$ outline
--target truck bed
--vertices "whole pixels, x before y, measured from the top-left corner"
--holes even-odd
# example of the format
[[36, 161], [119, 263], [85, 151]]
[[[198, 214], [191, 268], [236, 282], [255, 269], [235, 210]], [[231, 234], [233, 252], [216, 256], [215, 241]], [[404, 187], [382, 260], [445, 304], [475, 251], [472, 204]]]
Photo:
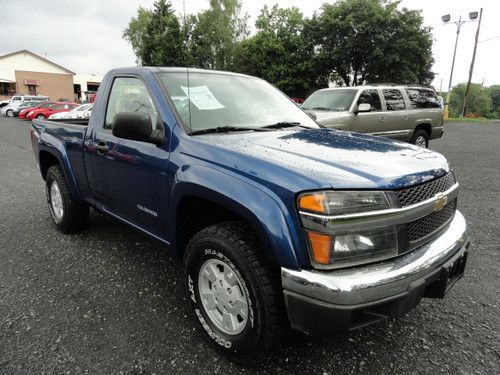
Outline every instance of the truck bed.
[[[84, 142], [88, 123], [88, 119], [81, 119], [69, 120], [63, 119], [54, 121], [37, 119], [32, 122], [31, 138], [33, 149], [38, 158], [42, 158], [48, 154], [57, 154], [62, 160], [58, 161], [63, 165], [66, 166], [65, 171], [73, 176], [68, 176], [72, 182], [72, 187], [79, 190], [84, 189], [88, 184], [84, 156]], [[53, 153], [55, 147], [60, 152]]]

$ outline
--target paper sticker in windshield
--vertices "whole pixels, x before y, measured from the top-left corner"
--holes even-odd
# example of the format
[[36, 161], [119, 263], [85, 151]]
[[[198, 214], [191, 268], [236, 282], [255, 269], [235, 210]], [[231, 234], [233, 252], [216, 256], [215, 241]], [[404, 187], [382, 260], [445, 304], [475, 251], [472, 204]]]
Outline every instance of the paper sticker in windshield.
[[202, 86], [189, 87], [189, 89], [186, 87], [181, 87], [185, 94], [189, 96], [193, 104], [200, 110], [210, 110], [221, 109], [225, 108], [215, 97], [206, 85]]

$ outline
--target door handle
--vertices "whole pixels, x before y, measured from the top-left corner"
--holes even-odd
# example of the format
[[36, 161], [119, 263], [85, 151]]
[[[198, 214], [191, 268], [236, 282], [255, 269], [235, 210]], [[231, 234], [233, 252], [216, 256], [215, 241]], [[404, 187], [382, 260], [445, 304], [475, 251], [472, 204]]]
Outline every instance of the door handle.
[[102, 154], [105, 153], [109, 151], [109, 147], [105, 142], [101, 141], [96, 144], [98, 145], [95, 145], [95, 149], [96, 149], [98, 153]]
[[379, 120], [380, 122], [384, 122], [385, 120], [385, 116], [381, 115], [380, 117], [379, 115]]

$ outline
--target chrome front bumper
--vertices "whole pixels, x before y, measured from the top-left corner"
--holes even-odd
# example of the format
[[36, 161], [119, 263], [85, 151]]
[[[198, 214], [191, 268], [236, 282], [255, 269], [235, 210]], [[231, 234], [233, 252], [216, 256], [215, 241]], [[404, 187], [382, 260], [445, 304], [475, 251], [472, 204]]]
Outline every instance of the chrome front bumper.
[[359, 305], [382, 300], [401, 295], [410, 290], [415, 283], [440, 269], [446, 261], [455, 255], [466, 252], [468, 239], [465, 219], [457, 210], [455, 216], [448, 228], [439, 237], [407, 254], [385, 261], [362, 266], [329, 271], [311, 270], [293, 270], [285, 268], [281, 269], [282, 286], [286, 293], [292, 293], [314, 300], [343, 306]]

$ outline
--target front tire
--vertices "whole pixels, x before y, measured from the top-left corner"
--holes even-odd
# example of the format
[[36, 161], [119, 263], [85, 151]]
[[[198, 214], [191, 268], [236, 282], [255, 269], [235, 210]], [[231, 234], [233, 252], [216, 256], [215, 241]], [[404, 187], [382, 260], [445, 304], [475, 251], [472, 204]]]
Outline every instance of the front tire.
[[244, 223], [234, 222], [227, 222], [208, 227], [199, 232], [189, 241], [185, 256], [185, 273], [188, 296], [197, 324], [207, 341], [223, 354], [236, 361], [249, 363], [259, 361], [273, 346], [280, 327], [279, 311], [282, 300], [268, 264], [263, 260], [261, 247], [250, 229]]
[[416, 129], [411, 140], [411, 143], [423, 148], [428, 148], [429, 141], [429, 137], [426, 131], [421, 129]]
[[38, 119], [45, 119], [45, 116], [42, 114], [40, 114], [35, 117]]
[[48, 169], [46, 177], [46, 191], [50, 214], [57, 228], [64, 233], [74, 233], [84, 228], [88, 222], [89, 218], [89, 207], [78, 202], [73, 199], [64, 175], [59, 166], [53, 166]]

